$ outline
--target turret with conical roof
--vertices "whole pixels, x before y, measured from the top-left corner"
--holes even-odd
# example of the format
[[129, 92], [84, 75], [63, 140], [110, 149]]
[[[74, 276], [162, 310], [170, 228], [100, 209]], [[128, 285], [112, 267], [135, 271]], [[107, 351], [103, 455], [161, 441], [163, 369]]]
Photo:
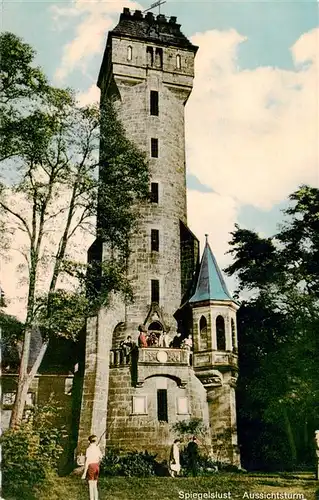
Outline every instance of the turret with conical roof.
[[222, 274], [208, 241], [208, 236], [206, 233], [206, 243], [201, 262], [200, 269], [195, 292], [191, 298], [190, 303], [202, 302], [212, 300], [233, 300], [224, 280]]
[[[207, 398], [210, 408], [209, 412], [213, 446], [218, 446], [218, 442], [228, 443], [224, 452], [225, 458], [238, 465], [240, 461], [237, 446], [235, 390], [238, 369], [237, 350], [236, 313], [239, 307], [230, 294], [216, 260], [208, 242], [208, 238], [206, 234], [206, 242], [200, 266], [195, 292], [189, 301], [192, 308], [194, 351], [194, 368], [196, 375], [201, 381], [207, 392]], [[224, 434], [228, 432], [228, 437]]]

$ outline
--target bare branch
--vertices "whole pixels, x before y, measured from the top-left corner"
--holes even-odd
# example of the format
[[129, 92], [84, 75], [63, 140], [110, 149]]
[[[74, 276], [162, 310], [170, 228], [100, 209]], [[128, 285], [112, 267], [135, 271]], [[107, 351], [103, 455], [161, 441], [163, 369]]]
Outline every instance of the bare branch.
[[19, 214], [0, 201], [0, 207], [2, 207], [5, 211], [9, 213], [15, 217], [22, 223], [25, 228], [25, 230], [27, 233], [31, 241], [32, 238], [30, 229], [25, 219]]

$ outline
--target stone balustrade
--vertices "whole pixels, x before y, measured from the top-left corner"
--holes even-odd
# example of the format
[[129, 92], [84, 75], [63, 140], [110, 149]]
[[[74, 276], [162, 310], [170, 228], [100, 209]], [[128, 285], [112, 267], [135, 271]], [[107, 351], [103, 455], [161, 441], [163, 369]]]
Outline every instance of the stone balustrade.
[[134, 352], [126, 354], [124, 349], [120, 348], [112, 349], [110, 353], [110, 366], [121, 366], [130, 365], [134, 356], [136, 356], [136, 359], [139, 365], [171, 365], [188, 366], [192, 364], [192, 353], [188, 350], [184, 349], [180, 349], [157, 347], [151, 347], [147, 348], [139, 348]]
[[235, 353], [231, 352], [219, 351], [209, 351], [203, 352], [195, 353], [194, 358], [194, 368], [198, 368], [206, 366], [231, 366], [237, 369], [238, 365], [238, 357]]

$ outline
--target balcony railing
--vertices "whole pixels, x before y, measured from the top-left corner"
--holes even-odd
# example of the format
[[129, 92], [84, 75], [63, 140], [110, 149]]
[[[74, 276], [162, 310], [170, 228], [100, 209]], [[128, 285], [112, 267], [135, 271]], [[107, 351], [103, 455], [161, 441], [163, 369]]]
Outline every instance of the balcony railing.
[[130, 365], [134, 358], [138, 364], [149, 365], [160, 365], [158, 364], [173, 365], [188, 366], [192, 364], [192, 353], [186, 349], [180, 349], [157, 347], [151, 347], [147, 348], [139, 348], [132, 352], [128, 353], [123, 349], [121, 348], [112, 349], [110, 353], [110, 366], [121, 366]]
[[229, 366], [238, 367], [238, 359], [237, 355], [233, 352], [215, 351], [208, 351], [206, 352], [202, 352], [194, 354], [194, 368], [198, 368], [206, 366]]

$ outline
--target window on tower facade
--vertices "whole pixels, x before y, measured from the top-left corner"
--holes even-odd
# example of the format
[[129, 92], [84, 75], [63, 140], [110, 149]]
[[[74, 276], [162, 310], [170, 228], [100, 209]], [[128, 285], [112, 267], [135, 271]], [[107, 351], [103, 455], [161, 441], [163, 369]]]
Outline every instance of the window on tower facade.
[[159, 201], [159, 187], [158, 183], [151, 183], [151, 187], [150, 200], [152, 203], [158, 203]]
[[163, 49], [161, 48], [156, 48], [155, 53], [155, 66], [158, 68], [162, 68], [163, 64]]
[[151, 157], [156, 158], [158, 158], [158, 139], [156, 138], [151, 138]]
[[200, 350], [207, 350], [208, 346], [207, 337], [207, 321], [205, 316], [201, 316], [199, 324], [200, 335], [199, 337], [200, 343], [200, 347], [199, 345]]
[[159, 250], [159, 230], [155, 229], [152, 229], [151, 232], [151, 250], [154, 251], [158, 252]]
[[159, 100], [158, 91], [151, 91], [150, 94], [150, 114], [154, 116], [158, 116], [159, 114]]
[[153, 48], [148, 46], [146, 50], [147, 58], [147, 65], [149, 66], [153, 66], [154, 61]]
[[158, 389], [157, 392], [157, 413], [158, 421], [163, 421], [168, 422], [168, 415], [167, 394], [167, 389]]
[[159, 280], [151, 280], [151, 302], [154, 303], [159, 303]]
[[181, 57], [178, 53], [178, 55], [176, 55], [176, 67], [177, 69], [181, 69]]
[[231, 320], [231, 324], [232, 342], [232, 350], [235, 352], [237, 352], [236, 332], [235, 323], [235, 322], [233, 318]]
[[127, 49], [127, 60], [130, 61], [132, 60], [132, 46], [128, 46]]
[[217, 350], [222, 350], [222, 351], [226, 350], [226, 346], [225, 327], [225, 322], [223, 316], [219, 315], [216, 319], [216, 326], [217, 346]]

